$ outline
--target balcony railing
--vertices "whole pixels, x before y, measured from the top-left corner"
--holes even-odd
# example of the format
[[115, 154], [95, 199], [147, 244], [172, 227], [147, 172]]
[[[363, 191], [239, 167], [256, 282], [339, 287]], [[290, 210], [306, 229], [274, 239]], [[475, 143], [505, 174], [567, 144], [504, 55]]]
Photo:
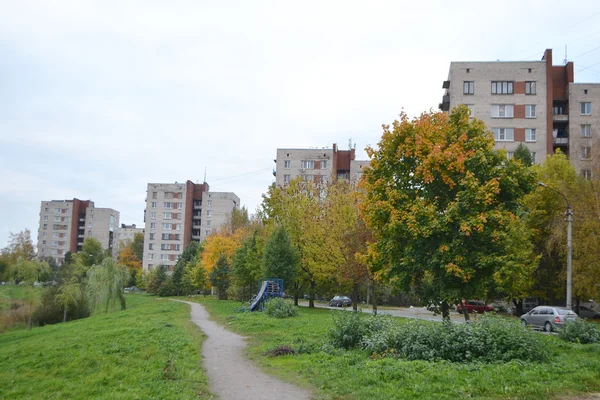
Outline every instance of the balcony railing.
[[569, 139], [568, 137], [556, 137], [558, 138], [554, 138], [554, 144], [557, 145], [568, 145]]
[[563, 122], [567, 122], [569, 119], [569, 118], [568, 114], [554, 114], [553, 117], [553, 121]]

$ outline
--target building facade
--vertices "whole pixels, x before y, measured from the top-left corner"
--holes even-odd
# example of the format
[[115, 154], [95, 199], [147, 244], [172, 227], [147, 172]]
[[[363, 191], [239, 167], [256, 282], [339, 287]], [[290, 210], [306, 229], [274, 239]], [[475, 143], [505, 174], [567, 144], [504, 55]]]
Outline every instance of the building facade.
[[589, 175], [593, 139], [598, 136], [600, 129], [600, 85], [594, 84], [574, 83], [574, 65], [572, 61], [558, 67], [552, 64], [552, 50], [547, 48], [541, 61], [451, 62], [448, 80], [442, 86], [446, 91], [439, 109], [449, 111], [460, 104], [465, 105], [471, 110], [471, 116], [482, 120], [492, 132], [498, 149], [505, 149], [510, 159], [519, 144], [524, 143], [531, 151], [534, 161], [539, 163], [559, 149], [569, 157], [580, 174]]
[[118, 233], [118, 242], [120, 247], [129, 243], [133, 242], [135, 235], [139, 233], [144, 234], [144, 228], [137, 228], [135, 224], [128, 225], [126, 224], [121, 224]]
[[279, 187], [283, 187], [292, 180], [300, 176], [302, 179], [312, 181], [316, 183], [326, 183], [331, 182], [335, 179], [348, 179], [355, 183], [357, 175], [360, 179], [360, 171], [364, 165], [368, 165], [369, 161], [355, 161], [355, 148], [347, 150], [339, 150], [335, 142], [332, 148], [286, 149], [277, 149], [277, 155], [275, 161], [276, 167], [273, 173], [275, 177], [275, 184]]
[[148, 183], [145, 216], [143, 268], [148, 270], [157, 265], [165, 265], [171, 272], [184, 248], [193, 240], [199, 242], [203, 241], [211, 232], [229, 221], [232, 211], [240, 207], [239, 197], [232, 193], [209, 192], [209, 185], [205, 182], [201, 184], [195, 184], [189, 180], [185, 183]]
[[76, 253], [82, 249], [83, 243], [86, 238], [94, 238], [98, 240], [104, 249], [110, 249], [114, 256], [118, 249], [117, 240], [119, 221], [119, 212], [109, 208], [96, 208], [93, 201], [75, 199], [71, 200], [63, 200], [41, 201], [40, 222], [38, 233], [37, 253], [39, 257], [53, 257], [57, 263], [63, 264], [66, 252]]

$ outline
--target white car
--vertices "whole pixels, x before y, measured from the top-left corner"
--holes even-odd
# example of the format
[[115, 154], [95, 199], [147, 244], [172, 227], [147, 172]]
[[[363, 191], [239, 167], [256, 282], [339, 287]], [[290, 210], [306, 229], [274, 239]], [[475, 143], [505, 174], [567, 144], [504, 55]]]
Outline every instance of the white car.
[[579, 316], [582, 318], [596, 319], [600, 319], [600, 312], [594, 310], [588, 307], [584, 306], [580, 306], [579, 309]]

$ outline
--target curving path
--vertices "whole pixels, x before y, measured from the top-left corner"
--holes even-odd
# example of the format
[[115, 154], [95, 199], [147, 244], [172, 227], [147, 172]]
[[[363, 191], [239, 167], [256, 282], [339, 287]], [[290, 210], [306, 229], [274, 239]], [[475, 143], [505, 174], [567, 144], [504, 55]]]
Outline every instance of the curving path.
[[203, 364], [206, 370], [211, 391], [219, 396], [221, 400], [262, 400], [267, 399], [290, 400], [310, 400], [310, 393], [290, 384], [281, 381], [260, 371], [242, 355], [242, 350], [246, 345], [245, 338], [229, 331], [209, 319], [209, 315], [201, 304], [189, 302], [183, 302], [190, 305], [192, 321], [198, 325], [207, 336], [202, 349]]

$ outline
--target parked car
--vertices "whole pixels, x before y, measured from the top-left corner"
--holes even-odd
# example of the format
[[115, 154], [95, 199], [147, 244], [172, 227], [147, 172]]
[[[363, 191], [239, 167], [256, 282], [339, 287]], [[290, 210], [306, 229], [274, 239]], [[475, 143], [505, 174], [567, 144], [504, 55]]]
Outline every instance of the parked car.
[[576, 313], [568, 309], [559, 307], [547, 306], [538, 306], [520, 317], [521, 323], [526, 326], [530, 325], [534, 327], [540, 328], [547, 332], [551, 332], [556, 327], [562, 327], [566, 322], [576, 320], [578, 317]]
[[[477, 313], [481, 314], [485, 312], [492, 312], [495, 310], [490, 306], [485, 304], [484, 302], [471, 300], [467, 302], [467, 311], [470, 313]], [[456, 308], [459, 313], [463, 313], [463, 308], [462, 304], [458, 304]]]
[[329, 303], [330, 307], [348, 307], [352, 305], [352, 301], [349, 297], [345, 296], [336, 296], [332, 299], [331, 299]]
[[600, 319], [600, 312], [594, 310], [588, 307], [584, 306], [580, 306], [579, 309], [579, 317], [586, 318], [596, 319]]

